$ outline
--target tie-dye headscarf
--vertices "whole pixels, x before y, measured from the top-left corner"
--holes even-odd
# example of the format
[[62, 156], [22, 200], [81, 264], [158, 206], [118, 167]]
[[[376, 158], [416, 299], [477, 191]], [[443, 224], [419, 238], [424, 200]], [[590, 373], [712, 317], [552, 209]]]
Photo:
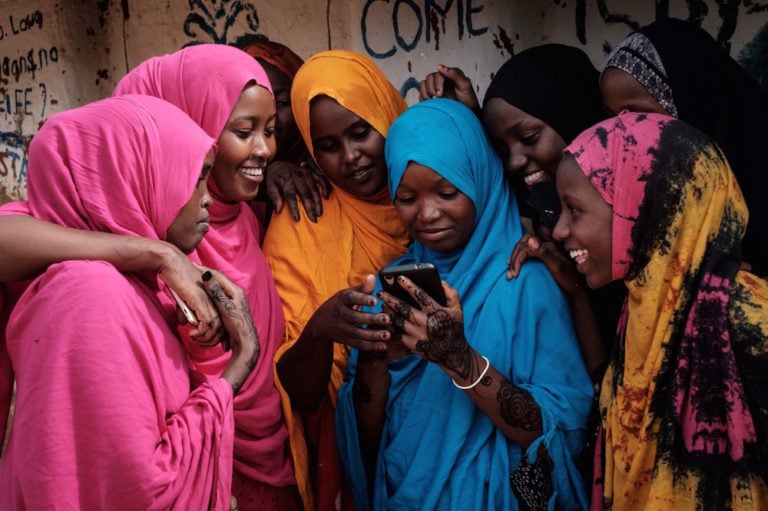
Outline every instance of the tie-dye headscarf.
[[[767, 469], [768, 453], [768, 344], [768, 283], [740, 269], [740, 243], [747, 219], [747, 211], [740, 189], [720, 149], [705, 135], [685, 123], [663, 115], [624, 112], [585, 131], [566, 149], [613, 210], [613, 278], [624, 279], [629, 295], [620, 326], [619, 341], [604, 379], [600, 398], [604, 446], [603, 503], [611, 509], [764, 509], [768, 504]], [[599, 509], [599, 497], [592, 505]]]

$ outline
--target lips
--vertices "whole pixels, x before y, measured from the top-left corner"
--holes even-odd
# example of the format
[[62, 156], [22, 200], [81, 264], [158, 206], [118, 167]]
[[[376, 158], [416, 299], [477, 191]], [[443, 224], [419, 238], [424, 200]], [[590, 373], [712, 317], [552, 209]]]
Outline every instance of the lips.
[[569, 252], [570, 257], [576, 262], [577, 266], [585, 262], [589, 257], [589, 252], [584, 249], [570, 249]]
[[452, 230], [448, 228], [430, 228], [428, 229], [421, 229], [416, 231], [418, 239], [422, 241], [437, 241], [441, 240], [447, 236]]
[[263, 167], [242, 167], [238, 169], [238, 173], [243, 176], [250, 180], [254, 180], [260, 182], [263, 180]]
[[348, 179], [356, 182], [360, 182], [365, 181], [370, 177], [373, 172], [373, 166], [368, 166], [356, 169], [348, 175]]

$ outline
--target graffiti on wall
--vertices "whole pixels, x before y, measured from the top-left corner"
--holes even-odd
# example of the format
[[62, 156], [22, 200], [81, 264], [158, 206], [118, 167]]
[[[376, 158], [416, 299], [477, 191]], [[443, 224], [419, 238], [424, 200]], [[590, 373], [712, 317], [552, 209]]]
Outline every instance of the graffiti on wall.
[[[40, 123], [45, 119], [48, 96], [46, 84], [41, 82], [32, 86], [38, 73], [59, 62], [59, 49], [55, 45], [39, 48], [26, 48], [15, 55], [0, 55], [0, 118], [5, 119], [4, 129], [0, 129], [0, 179], [5, 185], [0, 187], [0, 202], [22, 198], [26, 196], [27, 151], [32, 135], [23, 135], [22, 125], [26, 119], [37, 119]], [[9, 15], [0, 19], [0, 41], [9, 42], [10, 39], [22, 36], [26, 33], [43, 28], [44, 17], [42, 11], [36, 10], [26, 13]]]
[[[242, 2], [238, 0], [190, 0], [189, 4], [191, 10], [184, 22], [184, 33], [194, 39], [185, 46], [203, 42], [208, 43], [229, 43], [233, 41], [229, 31], [237, 24], [244, 23], [247, 30], [251, 33], [257, 33], [259, 26], [259, 19], [255, 6], [247, 2]], [[199, 32], [208, 37], [201, 41]]]
[[[717, 0], [715, 3], [717, 16], [720, 22], [716, 32], [712, 34], [718, 43], [730, 51], [731, 47], [731, 40], [736, 31], [740, 15], [751, 15], [768, 11], [768, 3], [751, 0]], [[626, 26], [630, 30], [637, 30], [644, 24], [630, 15], [622, 12], [620, 8], [613, 8], [607, 0], [595, 0], [598, 13], [603, 22], [608, 25], [620, 24]], [[685, 0], [684, 5], [687, 15], [683, 16], [676, 15], [699, 26], [710, 13], [710, 6], [703, 0]], [[577, 0], [575, 8], [575, 21], [577, 37], [582, 44], [586, 44], [588, 39], [586, 28], [586, 20], [590, 16], [587, 11], [587, 0]], [[653, 8], [654, 19], [662, 19], [670, 17], [670, 0], [654, 0], [648, 2], [648, 9]], [[553, 0], [553, 3], [559, 5], [562, 0]]]
[[[452, 42], [461, 42], [473, 37], [492, 37], [492, 44], [505, 56], [510, 56], [514, 53], [512, 40], [502, 27], [497, 27], [498, 31], [494, 32], [484, 21], [490, 15], [483, 0], [366, 0], [361, 10], [360, 25], [363, 46], [370, 57], [381, 60], [413, 52], [422, 44], [431, 44], [436, 52], [441, 50], [441, 38], [450, 35], [455, 38]], [[407, 76], [400, 86], [400, 93], [404, 98], [411, 89], [418, 89], [419, 81], [415, 76]]]

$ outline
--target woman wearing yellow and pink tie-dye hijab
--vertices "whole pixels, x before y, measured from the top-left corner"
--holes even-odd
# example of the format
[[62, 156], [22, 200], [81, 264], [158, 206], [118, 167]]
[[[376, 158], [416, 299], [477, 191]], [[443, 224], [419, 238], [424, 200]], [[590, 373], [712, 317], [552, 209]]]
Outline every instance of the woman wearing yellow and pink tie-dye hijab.
[[768, 283], [741, 269], [740, 245], [748, 215], [742, 194], [721, 150], [705, 134], [669, 116], [626, 112], [586, 130], [571, 143], [558, 170], [557, 185], [564, 209], [554, 233], [570, 252], [591, 287], [599, 287], [613, 280], [623, 280], [628, 289], [616, 346], [602, 384], [600, 403], [602, 419], [601, 442], [595, 459], [597, 472], [593, 509], [766, 509], [768, 505], [768, 441]]

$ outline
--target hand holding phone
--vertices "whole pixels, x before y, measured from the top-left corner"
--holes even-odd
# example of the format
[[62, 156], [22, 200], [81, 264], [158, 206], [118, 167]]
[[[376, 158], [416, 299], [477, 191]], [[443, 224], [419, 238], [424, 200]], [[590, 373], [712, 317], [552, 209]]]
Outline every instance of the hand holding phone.
[[436, 267], [430, 263], [412, 263], [410, 264], [393, 266], [382, 269], [379, 273], [379, 277], [382, 284], [383, 290], [395, 297], [408, 303], [412, 306], [421, 309], [420, 305], [414, 300], [406, 289], [401, 286], [397, 279], [401, 275], [407, 277], [439, 304], [445, 307], [446, 303], [446, 298], [439, 273]]
[[189, 307], [172, 288], [168, 287], [167, 288], [169, 292], [175, 301], [177, 305], [184, 315], [188, 323], [193, 326], [197, 326], [199, 322], [198, 319], [194, 313]]

